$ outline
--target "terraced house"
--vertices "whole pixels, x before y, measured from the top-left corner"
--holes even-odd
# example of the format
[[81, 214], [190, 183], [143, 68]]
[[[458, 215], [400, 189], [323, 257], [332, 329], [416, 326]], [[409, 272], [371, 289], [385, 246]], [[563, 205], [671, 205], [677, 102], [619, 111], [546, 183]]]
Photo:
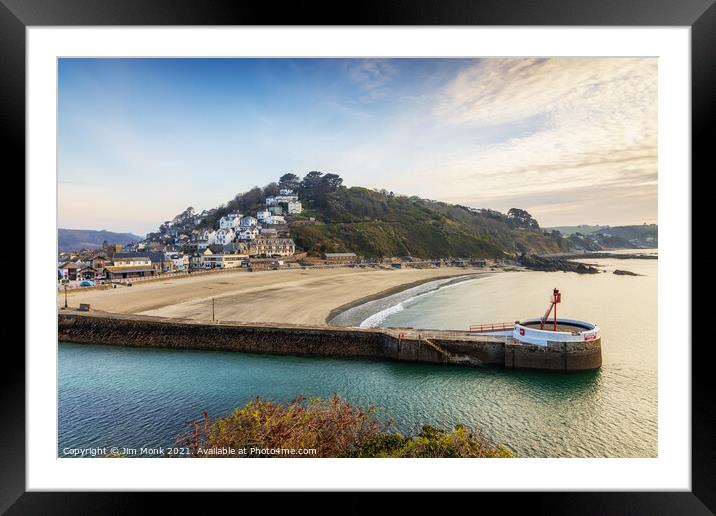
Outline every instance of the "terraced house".
[[295, 252], [295, 244], [292, 238], [265, 238], [259, 237], [249, 242], [249, 256], [292, 256]]

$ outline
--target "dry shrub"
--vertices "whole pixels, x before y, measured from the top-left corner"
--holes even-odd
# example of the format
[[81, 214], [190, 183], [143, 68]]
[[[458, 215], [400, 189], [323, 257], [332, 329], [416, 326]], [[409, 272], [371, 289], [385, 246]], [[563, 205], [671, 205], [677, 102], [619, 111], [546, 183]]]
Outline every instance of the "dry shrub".
[[[328, 399], [299, 397], [288, 403], [278, 403], [257, 398], [242, 408], [235, 409], [230, 416], [211, 421], [205, 411], [202, 419], [193, 421], [191, 431], [179, 437], [176, 444], [189, 448], [192, 456], [233, 457], [289, 456], [294, 457], [511, 457], [512, 453], [504, 447], [493, 444], [479, 433], [460, 425], [449, 431], [425, 425], [420, 433], [412, 437], [389, 431], [376, 417], [374, 406], [364, 407], [353, 405], [334, 394]], [[316, 449], [313, 455], [205, 454], [199, 450], [216, 449], [248, 450], [253, 449]]]
[[191, 422], [194, 430], [179, 438], [179, 443], [190, 448], [192, 455], [197, 455], [198, 448], [259, 448], [316, 449], [315, 457], [336, 457], [361, 442], [381, 434], [382, 428], [375, 416], [373, 407], [365, 408], [353, 405], [333, 394], [327, 401], [317, 398], [308, 399], [302, 396], [284, 404], [265, 400], [259, 397], [242, 408], [236, 408], [230, 416], [211, 422], [205, 412], [203, 420]]

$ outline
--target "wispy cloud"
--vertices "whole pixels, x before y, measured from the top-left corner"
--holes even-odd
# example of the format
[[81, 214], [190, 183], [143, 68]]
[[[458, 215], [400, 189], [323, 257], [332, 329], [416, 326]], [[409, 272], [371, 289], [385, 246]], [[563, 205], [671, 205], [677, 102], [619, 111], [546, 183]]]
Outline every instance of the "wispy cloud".
[[[606, 186], [618, 184], [622, 189], [642, 189], [657, 182], [657, 59], [593, 59], [486, 59], [460, 72], [443, 90], [433, 110], [437, 123], [445, 127], [454, 126], [481, 128], [515, 124], [539, 116], [545, 122], [530, 133], [509, 138], [501, 142], [478, 146], [442, 166], [441, 177], [449, 177], [452, 183], [462, 184], [462, 195], [489, 207], [497, 200], [520, 199], [523, 207], [530, 207], [528, 192], [536, 198], [537, 194], [550, 194], [558, 205], [560, 192], [587, 198]], [[424, 180], [428, 181], [432, 171], [426, 169]], [[435, 192], [445, 197], [448, 191]]]
[[398, 69], [386, 59], [363, 59], [356, 61], [347, 61], [348, 65], [348, 76], [352, 83], [356, 84], [362, 92], [358, 99], [360, 102], [369, 102], [386, 97], [388, 90], [388, 86], [391, 81], [398, 73]]

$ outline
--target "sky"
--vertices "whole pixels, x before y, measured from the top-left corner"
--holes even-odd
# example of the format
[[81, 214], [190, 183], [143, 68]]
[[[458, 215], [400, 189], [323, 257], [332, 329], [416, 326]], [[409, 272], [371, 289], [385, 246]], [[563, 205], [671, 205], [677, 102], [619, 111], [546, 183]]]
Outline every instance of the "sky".
[[302, 176], [311, 170], [340, 174], [346, 186], [361, 186], [504, 212], [514, 207], [528, 210], [543, 227], [588, 224], [626, 225], [657, 222], [657, 58], [311, 59], [62, 59], [58, 68], [58, 215], [60, 228], [97, 229], [146, 234], [191, 205], [199, 211], [216, 207], [254, 186], [263, 186], [289, 172]]

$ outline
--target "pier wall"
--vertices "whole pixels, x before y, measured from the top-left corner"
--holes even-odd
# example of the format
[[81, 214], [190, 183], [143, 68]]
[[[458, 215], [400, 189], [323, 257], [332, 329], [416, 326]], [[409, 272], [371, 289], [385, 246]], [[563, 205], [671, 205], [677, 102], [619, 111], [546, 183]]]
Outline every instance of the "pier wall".
[[382, 335], [376, 332], [364, 332], [285, 326], [200, 323], [184, 320], [174, 321], [158, 318], [116, 315], [106, 316], [67, 314], [60, 313], [58, 323], [59, 339], [73, 342], [118, 345], [133, 347], [153, 347], [183, 349], [216, 350], [279, 354], [317, 355], [324, 356], [386, 358]]
[[601, 339], [596, 339], [588, 342], [562, 342], [550, 343], [546, 346], [542, 346], [507, 342], [505, 346], [504, 366], [508, 368], [541, 369], [567, 371], [573, 371], [597, 369], [602, 366]]
[[60, 312], [58, 318], [58, 337], [60, 341], [140, 347], [233, 351], [290, 355], [346, 357], [444, 364], [473, 365], [490, 365], [519, 368], [562, 370], [578, 370], [595, 368], [601, 366], [601, 349], [598, 341], [587, 346], [554, 349], [535, 346], [513, 345], [499, 337], [474, 337], [461, 332], [439, 332], [429, 337], [403, 334], [388, 329], [363, 328], [316, 327], [289, 325], [223, 323], [211, 323], [133, 315], [65, 312]]

